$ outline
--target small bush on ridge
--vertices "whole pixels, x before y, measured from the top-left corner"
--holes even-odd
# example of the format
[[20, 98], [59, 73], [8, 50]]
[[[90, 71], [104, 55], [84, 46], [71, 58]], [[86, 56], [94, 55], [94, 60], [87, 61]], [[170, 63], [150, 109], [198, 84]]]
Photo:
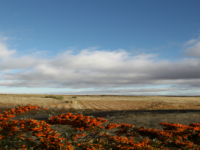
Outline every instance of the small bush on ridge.
[[65, 98], [61, 96], [56, 96], [58, 97], [51, 95], [47, 96], [44, 97], [46, 98], [54, 98], [59, 100], [63, 100]]

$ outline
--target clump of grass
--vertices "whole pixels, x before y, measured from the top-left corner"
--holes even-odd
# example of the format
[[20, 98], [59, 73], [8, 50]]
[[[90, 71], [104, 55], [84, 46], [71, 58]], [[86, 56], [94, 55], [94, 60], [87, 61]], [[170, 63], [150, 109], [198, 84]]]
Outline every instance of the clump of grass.
[[45, 96], [45, 98], [52, 98], [60, 100], [63, 100], [65, 98], [61, 96], [47, 95], [49, 96]]
[[72, 96], [72, 98], [77, 98], [77, 96]]

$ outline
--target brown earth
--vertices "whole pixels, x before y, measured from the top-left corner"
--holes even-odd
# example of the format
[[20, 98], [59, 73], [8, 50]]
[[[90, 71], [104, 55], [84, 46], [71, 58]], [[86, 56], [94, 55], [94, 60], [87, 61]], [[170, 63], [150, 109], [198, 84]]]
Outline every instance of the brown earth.
[[[84, 116], [102, 117], [107, 120], [110, 120], [110, 123], [118, 123], [118, 122], [131, 124], [138, 128], [142, 126], [147, 129], [151, 128], [161, 130], [163, 130], [163, 126], [158, 124], [162, 122], [175, 123], [179, 123], [184, 125], [188, 125], [191, 123], [200, 123], [200, 97], [188, 98], [173, 97], [160, 99], [156, 98], [148, 98], [143, 97], [141, 100], [140, 98], [128, 100], [135, 104], [133, 108], [128, 110], [121, 116], [118, 116], [124, 111], [114, 110], [96, 110], [94, 109], [87, 112]], [[10, 120], [17, 120], [26, 118], [38, 120], [48, 120], [48, 116], [46, 114], [39, 111], [38, 112], [31, 110], [30, 112], [20, 115], [16, 115], [16, 117]], [[63, 134], [67, 132], [67, 130], [71, 129], [69, 125], [51, 125], [51, 128], [58, 132], [60, 136], [65, 138], [68, 137]], [[86, 104], [90, 102], [92, 98], [87, 100], [83, 97], [75, 100], [81, 103], [82, 102]], [[70, 112], [74, 113], [82, 113], [84, 110], [78, 110], [71, 111], [67, 110], [59, 114]], [[113, 129], [106, 132], [112, 135], [117, 135], [113, 132], [118, 129]], [[144, 137], [135, 137], [136, 141], [141, 142]], [[32, 137], [33, 139], [37, 139], [28, 133], [26, 137]], [[96, 103], [99, 99], [101, 101], [105, 101], [106, 99], [102, 99], [96, 98]], [[126, 97], [123, 101], [121, 98], [120, 102], [128, 101]], [[8, 105], [13, 109], [14, 105]], [[101, 126], [108, 124], [109, 123], [103, 123]], [[116, 96], [114, 99], [118, 101]], [[79, 139], [78, 141], [84, 141]], [[109, 97], [107, 99], [109, 102]], [[59, 115], [58, 113], [54, 115]], [[102, 97], [105, 98], [107, 97]]]
[[[172, 105], [174, 104], [160, 103], [152, 103], [152, 105], [147, 104], [148, 105], [142, 105], [147, 107], [143, 108], [144, 109], [132, 110], [126, 112], [120, 116], [119, 115], [124, 112], [122, 111], [88, 111], [84, 116], [98, 117], [103, 118], [109, 121], [109, 123], [116, 123], [120, 122], [126, 124], [126, 123], [131, 124], [138, 128], [144, 126], [144, 128], [148, 129], [152, 128], [153, 129], [163, 130], [163, 126], [158, 124], [161, 123], [165, 122], [172, 123], [177, 123], [185, 125], [189, 125], [191, 123], [200, 123], [200, 111], [194, 104], [188, 103], [183, 105], [177, 106]], [[28, 118], [30, 119], [34, 119], [39, 121], [44, 120], [48, 121], [48, 116], [40, 113], [33, 115], [35, 111], [32, 111], [32, 115], [31, 113], [27, 114], [18, 115], [14, 118], [10, 119], [12, 120], [16, 120]], [[66, 138], [67, 136], [63, 134], [66, 133], [66, 131], [72, 128], [68, 125], [51, 125], [51, 128], [58, 132], [60, 136]], [[113, 135], [117, 135], [113, 132], [117, 131], [117, 129], [112, 129], [106, 132], [104, 129], [105, 132], [110, 134]], [[141, 142], [144, 137], [140, 136], [141, 137], [135, 137], [136, 142]], [[30, 134], [26, 134], [27, 137], [32, 137], [33, 139], [37, 139], [29, 133]], [[161, 104], [162, 104], [162, 108], [163, 110], [159, 109]], [[103, 123], [101, 126], [108, 124], [108, 121], [107, 123]], [[78, 141], [85, 141], [82, 139], [78, 139]], [[74, 110], [73, 114], [77, 113]], [[38, 140], [34, 142], [38, 143]], [[137, 104], [140, 105], [139, 101]]]

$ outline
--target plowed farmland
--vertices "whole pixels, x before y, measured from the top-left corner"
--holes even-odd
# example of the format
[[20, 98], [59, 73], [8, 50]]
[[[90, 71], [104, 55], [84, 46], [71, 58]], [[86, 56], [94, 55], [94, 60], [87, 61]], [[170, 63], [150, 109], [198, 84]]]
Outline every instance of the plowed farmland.
[[[45, 98], [46, 95], [38, 95], [8, 94], [0, 94], [0, 108], [2, 107], [6, 107], [13, 108], [13, 107], [18, 105], [23, 106], [25, 106], [29, 104], [33, 105], [37, 105], [41, 107], [60, 109], [64, 108], [67, 109], [73, 109], [78, 110], [82, 109], [99, 110], [105, 111], [103, 110], [135, 110], [146, 109], [150, 110], [161, 109], [200, 109], [200, 97], [175, 97], [153, 96], [118, 96], [120, 95], [112, 96], [91, 95], [89, 96], [80, 95], [76, 95], [74, 99], [72, 95], [55, 95], [58, 96], [62, 96], [63, 98], [62, 100], [58, 100], [53, 98]], [[68, 103], [68, 101], [77, 101], [77, 103]]]
[[200, 104], [196, 104], [186, 103], [188, 104], [183, 103], [176, 105], [178, 104], [163, 102], [145, 102], [123, 101], [79, 101], [82, 105], [82, 109], [96, 110], [100, 111], [117, 110], [148, 110], [165, 109], [165, 110], [176, 109], [180, 110], [183, 109], [200, 109]]
[[137, 104], [133, 102], [129, 101], [91, 101], [87, 100], [89, 101], [80, 101], [80, 102], [83, 106], [84, 109], [101, 110], [131, 110], [144, 108], [148, 106], [151, 106], [152, 104], [152, 102], [145, 102], [147, 103], [140, 102], [138, 103], [137, 101]]

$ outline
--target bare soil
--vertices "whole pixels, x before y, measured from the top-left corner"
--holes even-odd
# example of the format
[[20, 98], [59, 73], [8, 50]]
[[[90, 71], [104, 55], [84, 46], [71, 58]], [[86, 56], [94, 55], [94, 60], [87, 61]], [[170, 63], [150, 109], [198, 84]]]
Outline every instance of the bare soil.
[[[113, 102], [117, 102], [122, 104], [125, 103], [130, 106], [130, 102], [133, 103], [132, 109], [126, 109], [129, 110], [142, 110], [138, 113], [134, 112], [130, 113], [125, 113], [125, 115], [117, 116], [120, 114], [116, 112], [116, 115], [109, 116], [109, 112], [103, 119], [110, 120], [110, 123], [116, 123], [120, 122], [126, 124], [126, 123], [131, 124], [138, 128], [144, 126], [144, 128], [148, 129], [152, 128], [153, 129], [163, 130], [163, 126], [158, 124], [163, 122], [174, 123], [178, 123], [184, 125], [188, 125], [192, 123], [200, 123], [200, 97], [157, 97], [125, 97], [121, 96], [121, 98], [112, 96], [107, 96], [109, 97], [103, 96], [81, 96], [83, 97], [77, 96], [77, 100], [82, 106], [82, 108], [87, 108], [83, 105], [92, 105], [92, 103], [96, 102], [96, 104], [99, 102], [110, 105]], [[31, 111], [21, 115], [18, 115], [10, 120], [15, 120], [27, 118], [30, 118], [38, 120], [48, 120], [48, 116], [46, 112], [50, 113], [54, 116], [70, 112], [74, 114], [78, 113], [83, 114], [81, 113], [86, 112], [82, 109], [66, 109], [59, 112], [52, 108], [44, 112], [41, 108], [39, 111], [31, 110]], [[68, 125], [51, 125], [51, 128], [58, 132], [61, 137], [67, 138], [65, 133], [72, 128]], [[92, 109], [88, 110], [85, 116], [88, 114], [92, 117], [92, 113], [106, 111], [106, 109], [98, 110], [100, 109]], [[196, 112], [185, 111], [185, 113], [177, 112], [171, 113], [167, 111], [168, 110], [196, 110]], [[113, 129], [106, 132], [112, 135], [117, 135], [113, 132], [118, 130], [117, 129]], [[141, 142], [144, 137], [135, 137], [136, 142]], [[153, 110], [165, 110], [166, 112], [162, 114]], [[31, 137], [36, 140], [36, 138], [32, 136], [31, 132], [26, 134], [27, 137]], [[4, 110], [7, 108], [3, 108], [3, 104], [2, 103], [2, 110]], [[109, 123], [103, 123], [101, 126], [108, 124]], [[145, 110], [150, 110], [150, 112], [145, 112]], [[85, 141], [80, 139], [77, 141]], [[52, 114], [53, 111], [57, 113]], [[12, 109], [15, 105], [12, 105]], [[1, 110], [0, 108], [0, 113], [2, 113]], [[113, 101], [110, 100], [113, 99]], [[37, 143], [39, 142], [35, 141]], [[120, 109], [115, 109], [118, 110]]]

